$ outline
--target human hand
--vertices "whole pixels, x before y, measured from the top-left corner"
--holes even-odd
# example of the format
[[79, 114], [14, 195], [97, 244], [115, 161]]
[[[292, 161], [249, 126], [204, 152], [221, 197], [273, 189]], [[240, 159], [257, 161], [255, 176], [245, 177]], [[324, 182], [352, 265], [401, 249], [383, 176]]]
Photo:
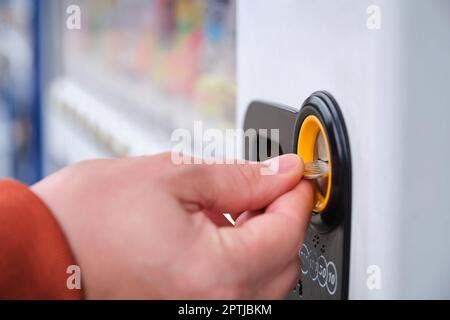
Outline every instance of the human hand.
[[[295, 286], [300, 274], [299, 248], [303, 240], [312, 208], [312, 189], [308, 181], [301, 181], [304, 163], [295, 155], [281, 156], [278, 174], [261, 176], [260, 171], [266, 164], [220, 165], [176, 165], [172, 163], [170, 153], [155, 156], [135, 158], [86, 161], [64, 169], [32, 186], [32, 190], [48, 205], [61, 225], [81, 270], [83, 288], [88, 299], [259, 299], [283, 298]], [[235, 228], [222, 216], [225, 211], [237, 219]]]

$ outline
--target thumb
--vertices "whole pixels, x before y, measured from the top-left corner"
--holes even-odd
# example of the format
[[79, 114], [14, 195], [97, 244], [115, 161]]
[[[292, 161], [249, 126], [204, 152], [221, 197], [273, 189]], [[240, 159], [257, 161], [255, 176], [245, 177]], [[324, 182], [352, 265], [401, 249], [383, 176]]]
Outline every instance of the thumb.
[[248, 210], [255, 210], [264, 208], [281, 195], [291, 190], [300, 182], [303, 172], [303, 161], [296, 154], [287, 154], [261, 163], [229, 164], [197, 165], [180, 165], [184, 167], [173, 176], [178, 182], [169, 184], [174, 194], [184, 203], [188, 203], [190, 207], [194, 204], [195, 211], [206, 210], [213, 212], [221, 212], [238, 213]]

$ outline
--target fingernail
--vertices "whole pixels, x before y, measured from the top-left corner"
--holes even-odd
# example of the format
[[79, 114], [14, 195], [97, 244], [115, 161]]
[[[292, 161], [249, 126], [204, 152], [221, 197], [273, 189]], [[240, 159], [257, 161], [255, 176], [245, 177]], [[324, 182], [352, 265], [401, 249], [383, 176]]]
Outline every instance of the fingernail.
[[300, 157], [294, 154], [287, 154], [265, 161], [264, 163], [270, 170], [276, 174], [283, 174], [291, 172], [293, 170], [297, 169], [298, 166], [300, 161], [301, 161]]

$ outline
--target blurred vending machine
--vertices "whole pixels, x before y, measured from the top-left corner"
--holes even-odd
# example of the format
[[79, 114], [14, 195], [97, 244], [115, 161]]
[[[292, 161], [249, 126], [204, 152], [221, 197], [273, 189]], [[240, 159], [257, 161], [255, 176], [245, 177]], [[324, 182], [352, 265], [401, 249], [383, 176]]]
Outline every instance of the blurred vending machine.
[[37, 3], [25, 0], [2, 0], [0, 4], [0, 178], [10, 177], [29, 184], [33, 183], [41, 178], [41, 152], [40, 129], [40, 108], [38, 96], [38, 75], [39, 71], [36, 57], [38, 40], [37, 15]]
[[[45, 1], [41, 10], [46, 26], [46, 65], [47, 75], [44, 102], [45, 174], [50, 173], [66, 165], [85, 159], [100, 157], [118, 157], [151, 154], [169, 150], [172, 146], [170, 139], [172, 131], [177, 128], [191, 130], [195, 120], [202, 120], [205, 127], [226, 128], [234, 126], [236, 89], [235, 70], [235, 0], [144, 0], [140, 1], [130, 0], [111, 1], [65, 0], [61, 1]], [[79, 26], [69, 19], [79, 15]]]
[[302, 262], [302, 280], [289, 297], [296, 299], [395, 299], [450, 298], [450, 287], [447, 275], [450, 270], [450, 203], [448, 199], [450, 187], [450, 89], [450, 3], [446, 0], [421, 1], [417, 0], [352, 0], [289, 0], [275, 1], [238, 1], [237, 15], [238, 47], [238, 123], [245, 128], [280, 129], [279, 148], [283, 153], [296, 152], [309, 161], [320, 159], [329, 165], [328, 179], [316, 184], [316, 204], [305, 243], [299, 252]]

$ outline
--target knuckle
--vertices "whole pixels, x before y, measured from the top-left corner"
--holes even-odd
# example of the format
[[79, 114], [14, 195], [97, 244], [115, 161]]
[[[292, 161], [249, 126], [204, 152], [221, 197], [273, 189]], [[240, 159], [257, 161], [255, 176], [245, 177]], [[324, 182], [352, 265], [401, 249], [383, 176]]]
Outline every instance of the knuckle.
[[[186, 181], [190, 181], [189, 186], [192, 197], [196, 199], [202, 208], [215, 208], [220, 196], [220, 185], [222, 182], [217, 176], [214, 171], [214, 167], [203, 165], [184, 165], [178, 178]], [[205, 192], [205, 188], [208, 188], [207, 192]]]
[[172, 163], [171, 156], [171, 152], [165, 152], [155, 156], [145, 156], [140, 159], [142, 159], [141, 166], [142, 164], [142, 169], [141, 173], [144, 172], [149, 176], [151, 176], [155, 182], [163, 186], [170, 185], [177, 182], [178, 176], [178, 170], [176, 165]]

